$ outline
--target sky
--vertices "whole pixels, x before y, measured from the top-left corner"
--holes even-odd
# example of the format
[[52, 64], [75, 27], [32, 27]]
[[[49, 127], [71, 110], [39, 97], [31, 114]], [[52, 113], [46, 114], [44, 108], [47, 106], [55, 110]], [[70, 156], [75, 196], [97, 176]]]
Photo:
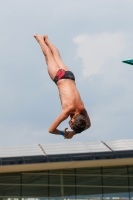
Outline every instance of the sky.
[[[133, 125], [133, 66], [121, 62], [121, 59], [133, 57], [133, 28], [132, 24], [133, 14], [132, 9], [133, 5], [133, 1], [125, 0], [63, 0], [30, 0], [26, 1], [20, 0], [1, 0], [0, 3], [0, 95], [0, 146], [24, 145], [48, 143], [57, 143], [90, 142], [123, 139], [133, 139]], [[48, 128], [61, 111], [61, 106], [57, 86], [50, 79], [47, 72], [47, 68], [44, 57], [40, 48], [32, 35], [36, 33], [41, 34], [48, 34], [50, 40], [56, 45], [60, 52], [64, 62], [74, 74], [76, 78], [76, 84], [91, 120], [91, 128], [75, 136], [71, 140], [67, 140], [62, 137], [48, 133]], [[68, 126], [69, 119], [60, 124], [59, 129], [62, 130]]]

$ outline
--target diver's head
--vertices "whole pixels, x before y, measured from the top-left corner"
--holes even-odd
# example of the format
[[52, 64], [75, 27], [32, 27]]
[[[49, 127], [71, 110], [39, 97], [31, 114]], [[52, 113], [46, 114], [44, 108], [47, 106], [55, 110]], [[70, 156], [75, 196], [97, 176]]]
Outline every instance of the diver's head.
[[80, 133], [85, 130], [87, 124], [87, 120], [86, 119], [83, 115], [79, 114], [73, 117], [72, 118], [69, 122], [69, 124], [72, 130], [76, 133]]

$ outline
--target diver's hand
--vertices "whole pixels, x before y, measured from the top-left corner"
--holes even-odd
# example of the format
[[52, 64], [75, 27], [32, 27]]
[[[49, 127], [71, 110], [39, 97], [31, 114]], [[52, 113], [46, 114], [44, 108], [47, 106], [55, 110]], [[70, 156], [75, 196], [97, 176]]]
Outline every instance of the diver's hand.
[[74, 131], [67, 131], [68, 128], [66, 128], [64, 129], [65, 135], [64, 137], [67, 139], [71, 139], [75, 134]]

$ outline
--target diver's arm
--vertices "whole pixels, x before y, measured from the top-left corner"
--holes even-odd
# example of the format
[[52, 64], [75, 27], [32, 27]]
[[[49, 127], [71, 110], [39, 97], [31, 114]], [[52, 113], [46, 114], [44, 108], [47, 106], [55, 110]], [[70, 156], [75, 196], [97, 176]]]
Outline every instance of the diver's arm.
[[49, 128], [49, 132], [55, 134], [61, 134], [61, 131], [57, 129], [57, 128], [61, 122], [68, 118], [69, 114], [70, 113], [66, 110], [62, 110], [62, 112], [60, 114], [54, 121]]

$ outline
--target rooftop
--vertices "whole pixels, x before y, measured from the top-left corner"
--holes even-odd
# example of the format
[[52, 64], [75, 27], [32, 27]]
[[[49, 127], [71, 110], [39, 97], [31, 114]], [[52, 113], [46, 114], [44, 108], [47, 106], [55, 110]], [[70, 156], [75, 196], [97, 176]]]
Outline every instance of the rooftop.
[[31, 145], [25, 146], [1, 147], [0, 148], [0, 172], [17, 171], [40, 170], [45, 169], [70, 168], [85, 167], [89, 166], [94, 167], [98, 165], [101, 166], [114, 165], [129, 164], [133, 164], [133, 139], [127, 139], [123, 140], [107, 141], [92, 142], [88, 142], [66, 143], [44, 144]]

